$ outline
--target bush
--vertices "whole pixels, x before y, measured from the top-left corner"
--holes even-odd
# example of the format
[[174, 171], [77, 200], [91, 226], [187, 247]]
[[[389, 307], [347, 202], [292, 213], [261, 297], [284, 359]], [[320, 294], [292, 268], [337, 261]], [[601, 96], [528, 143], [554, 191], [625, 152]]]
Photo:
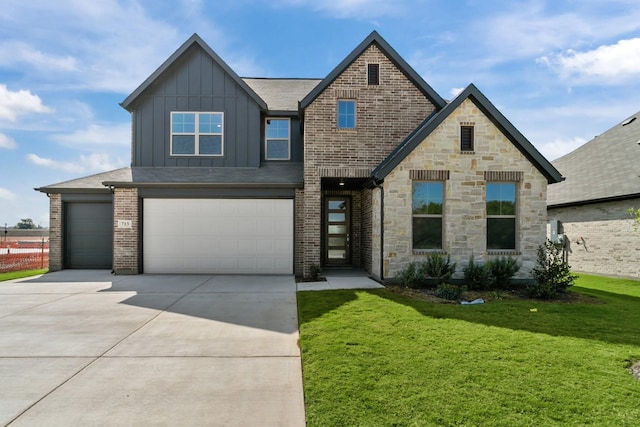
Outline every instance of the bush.
[[496, 259], [488, 261], [486, 265], [490, 278], [490, 284], [493, 289], [507, 289], [513, 276], [520, 270], [520, 266], [517, 262], [517, 260], [511, 257], [501, 257]]
[[414, 262], [407, 264], [407, 267], [401, 270], [395, 275], [395, 279], [401, 286], [413, 288], [418, 286], [418, 284], [422, 281], [420, 276], [418, 264]]
[[464, 289], [460, 286], [449, 284], [444, 283], [439, 285], [435, 290], [435, 294], [437, 297], [449, 300], [459, 300], [461, 296]]
[[432, 279], [438, 285], [443, 283], [450, 279], [455, 272], [456, 267], [456, 263], [451, 264], [449, 255], [445, 257], [442, 253], [429, 253], [426, 259], [422, 264], [419, 271], [427, 278]]
[[316, 264], [312, 264], [310, 267], [309, 274], [310, 279], [314, 281], [318, 281], [319, 279], [319, 275], [321, 270], [320, 266]]
[[490, 282], [489, 271], [487, 267], [479, 263], [475, 263], [473, 255], [469, 259], [467, 266], [463, 268], [464, 276], [464, 281], [469, 290], [485, 290], [488, 286]]
[[564, 293], [574, 282], [577, 276], [570, 273], [570, 266], [562, 259], [562, 249], [551, 242], [548, 239], [545, 244], [539, 247], [537, 253], [537, 265], [532, 272], [535, 282], [531, 284], [527, 287], [527, 291], [530, 296], [535, 298], [550, 299], [557, 297], [559, 293]]

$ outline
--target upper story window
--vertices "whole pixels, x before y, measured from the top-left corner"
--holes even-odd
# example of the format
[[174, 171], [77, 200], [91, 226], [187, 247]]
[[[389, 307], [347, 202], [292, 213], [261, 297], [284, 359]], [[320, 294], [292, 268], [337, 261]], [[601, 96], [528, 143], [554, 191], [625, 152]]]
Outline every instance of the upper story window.
[[178, 156], [223, 156], [223, 112], [171, 112], [171, 155]]
[[462, 125], [460, 131], [460, 150], [464, 152], [464, 151], [468, 152], [469, 151], [474, 151], [474, 126]]
[[355, 129], [355, 112], [356, 100], [339, 100], [337, 107], [337, 125], [338, 129]]
[[442, 249], [443, 245], [443, 210], [444, 182], [434, 182], [414, 181], [412, 184], [412, 246], [413, 250], [427, 250]]
[[516, 183], [512, 182], [490, 182], [486, 184], [486, 203], [487, 225], [487, 250], [516, 250]]
[[271, 118], [267, 118], [265, 126], [265, 160], [290, 160], [290, 120], [287, 118], [279, 119]]
[[379, 70], [380, 72], [379, 64], [375, 63], [367, 64], [368, 85], [379, 85], [380, 83], [380, 77]]

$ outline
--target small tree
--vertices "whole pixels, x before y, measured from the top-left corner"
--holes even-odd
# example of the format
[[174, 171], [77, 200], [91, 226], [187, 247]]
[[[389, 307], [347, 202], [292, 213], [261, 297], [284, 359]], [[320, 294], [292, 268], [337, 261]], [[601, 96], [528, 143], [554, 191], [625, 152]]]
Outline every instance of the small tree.
[[548, 239], [545, 244], [539, 247], [537, 253], [537, 265], [532, 272], [535, 282], [527, 287], [529, 295], [535, 298], [551, 299], [557, 297], [559, 293], [564, 293], [574, 282], [577, 276], [570, 273], [570, 266], [562, 259], [562, 249], [554, 244]]
[[17, 223], [16, 228], [19, 229], [35, 229], [36, 225], [35, 224], [31, 218], [24, 218], [26, 219], [22, 219]]
[[636, 209], [630, 208], [628, 212], [634, 220], [634, 224], [633, 225], [635, 230], [638, 231], [640, 228], [640, 208]]

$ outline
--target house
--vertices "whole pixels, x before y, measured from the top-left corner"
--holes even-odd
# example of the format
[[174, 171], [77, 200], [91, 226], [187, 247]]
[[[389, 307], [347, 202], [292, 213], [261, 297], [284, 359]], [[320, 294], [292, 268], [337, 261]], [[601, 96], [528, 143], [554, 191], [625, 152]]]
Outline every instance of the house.
[[628, 209], [640, 207], [640, 112], [637, 112], [572, 152], [554, 161], [553, 165], [567, 178], [564, 182], [548, 187], [548, 216], [556, 231], [565, 236], [568, 248], [569, 263], [575, 271], [606, 275], [640, 278], [640, 229], [635, 229]]
[[480, 261], [503, 255], [516, 256], [523, 266], [519, 277], [529, 278], [537, 247], [545, 240], [547, 184], [561, 181], [561, 175], [473, 84], [448, 103], [437, 94], [375, 30], [323, 79], [277, 79], [241, 78], [197, 35], [193, 35], [121, 104], [132, 116], [132, 159], [129, 167], [36, 189], [49, 195], [51, 206], [51, 268], [112, 268], [116, 274], [159, 273], [243, 273], [308, 275], [312, 267], [358, 267], [379, 279], [391, 278], [410, 262], [419, 260], [432, 251], [449, 254], [461, 269], [472, 254]]

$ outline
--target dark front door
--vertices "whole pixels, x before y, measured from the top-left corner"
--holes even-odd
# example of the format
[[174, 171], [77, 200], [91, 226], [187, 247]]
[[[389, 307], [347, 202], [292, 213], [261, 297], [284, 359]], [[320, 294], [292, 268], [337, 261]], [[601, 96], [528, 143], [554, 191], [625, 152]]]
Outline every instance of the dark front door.
[[325, 200], [325, 248], [324, 253], [325, 257], [325, 265], [329, 266], [338, 265], [346, 265], [350, 263], [350, 199], [347, 197], [330, 197]]

